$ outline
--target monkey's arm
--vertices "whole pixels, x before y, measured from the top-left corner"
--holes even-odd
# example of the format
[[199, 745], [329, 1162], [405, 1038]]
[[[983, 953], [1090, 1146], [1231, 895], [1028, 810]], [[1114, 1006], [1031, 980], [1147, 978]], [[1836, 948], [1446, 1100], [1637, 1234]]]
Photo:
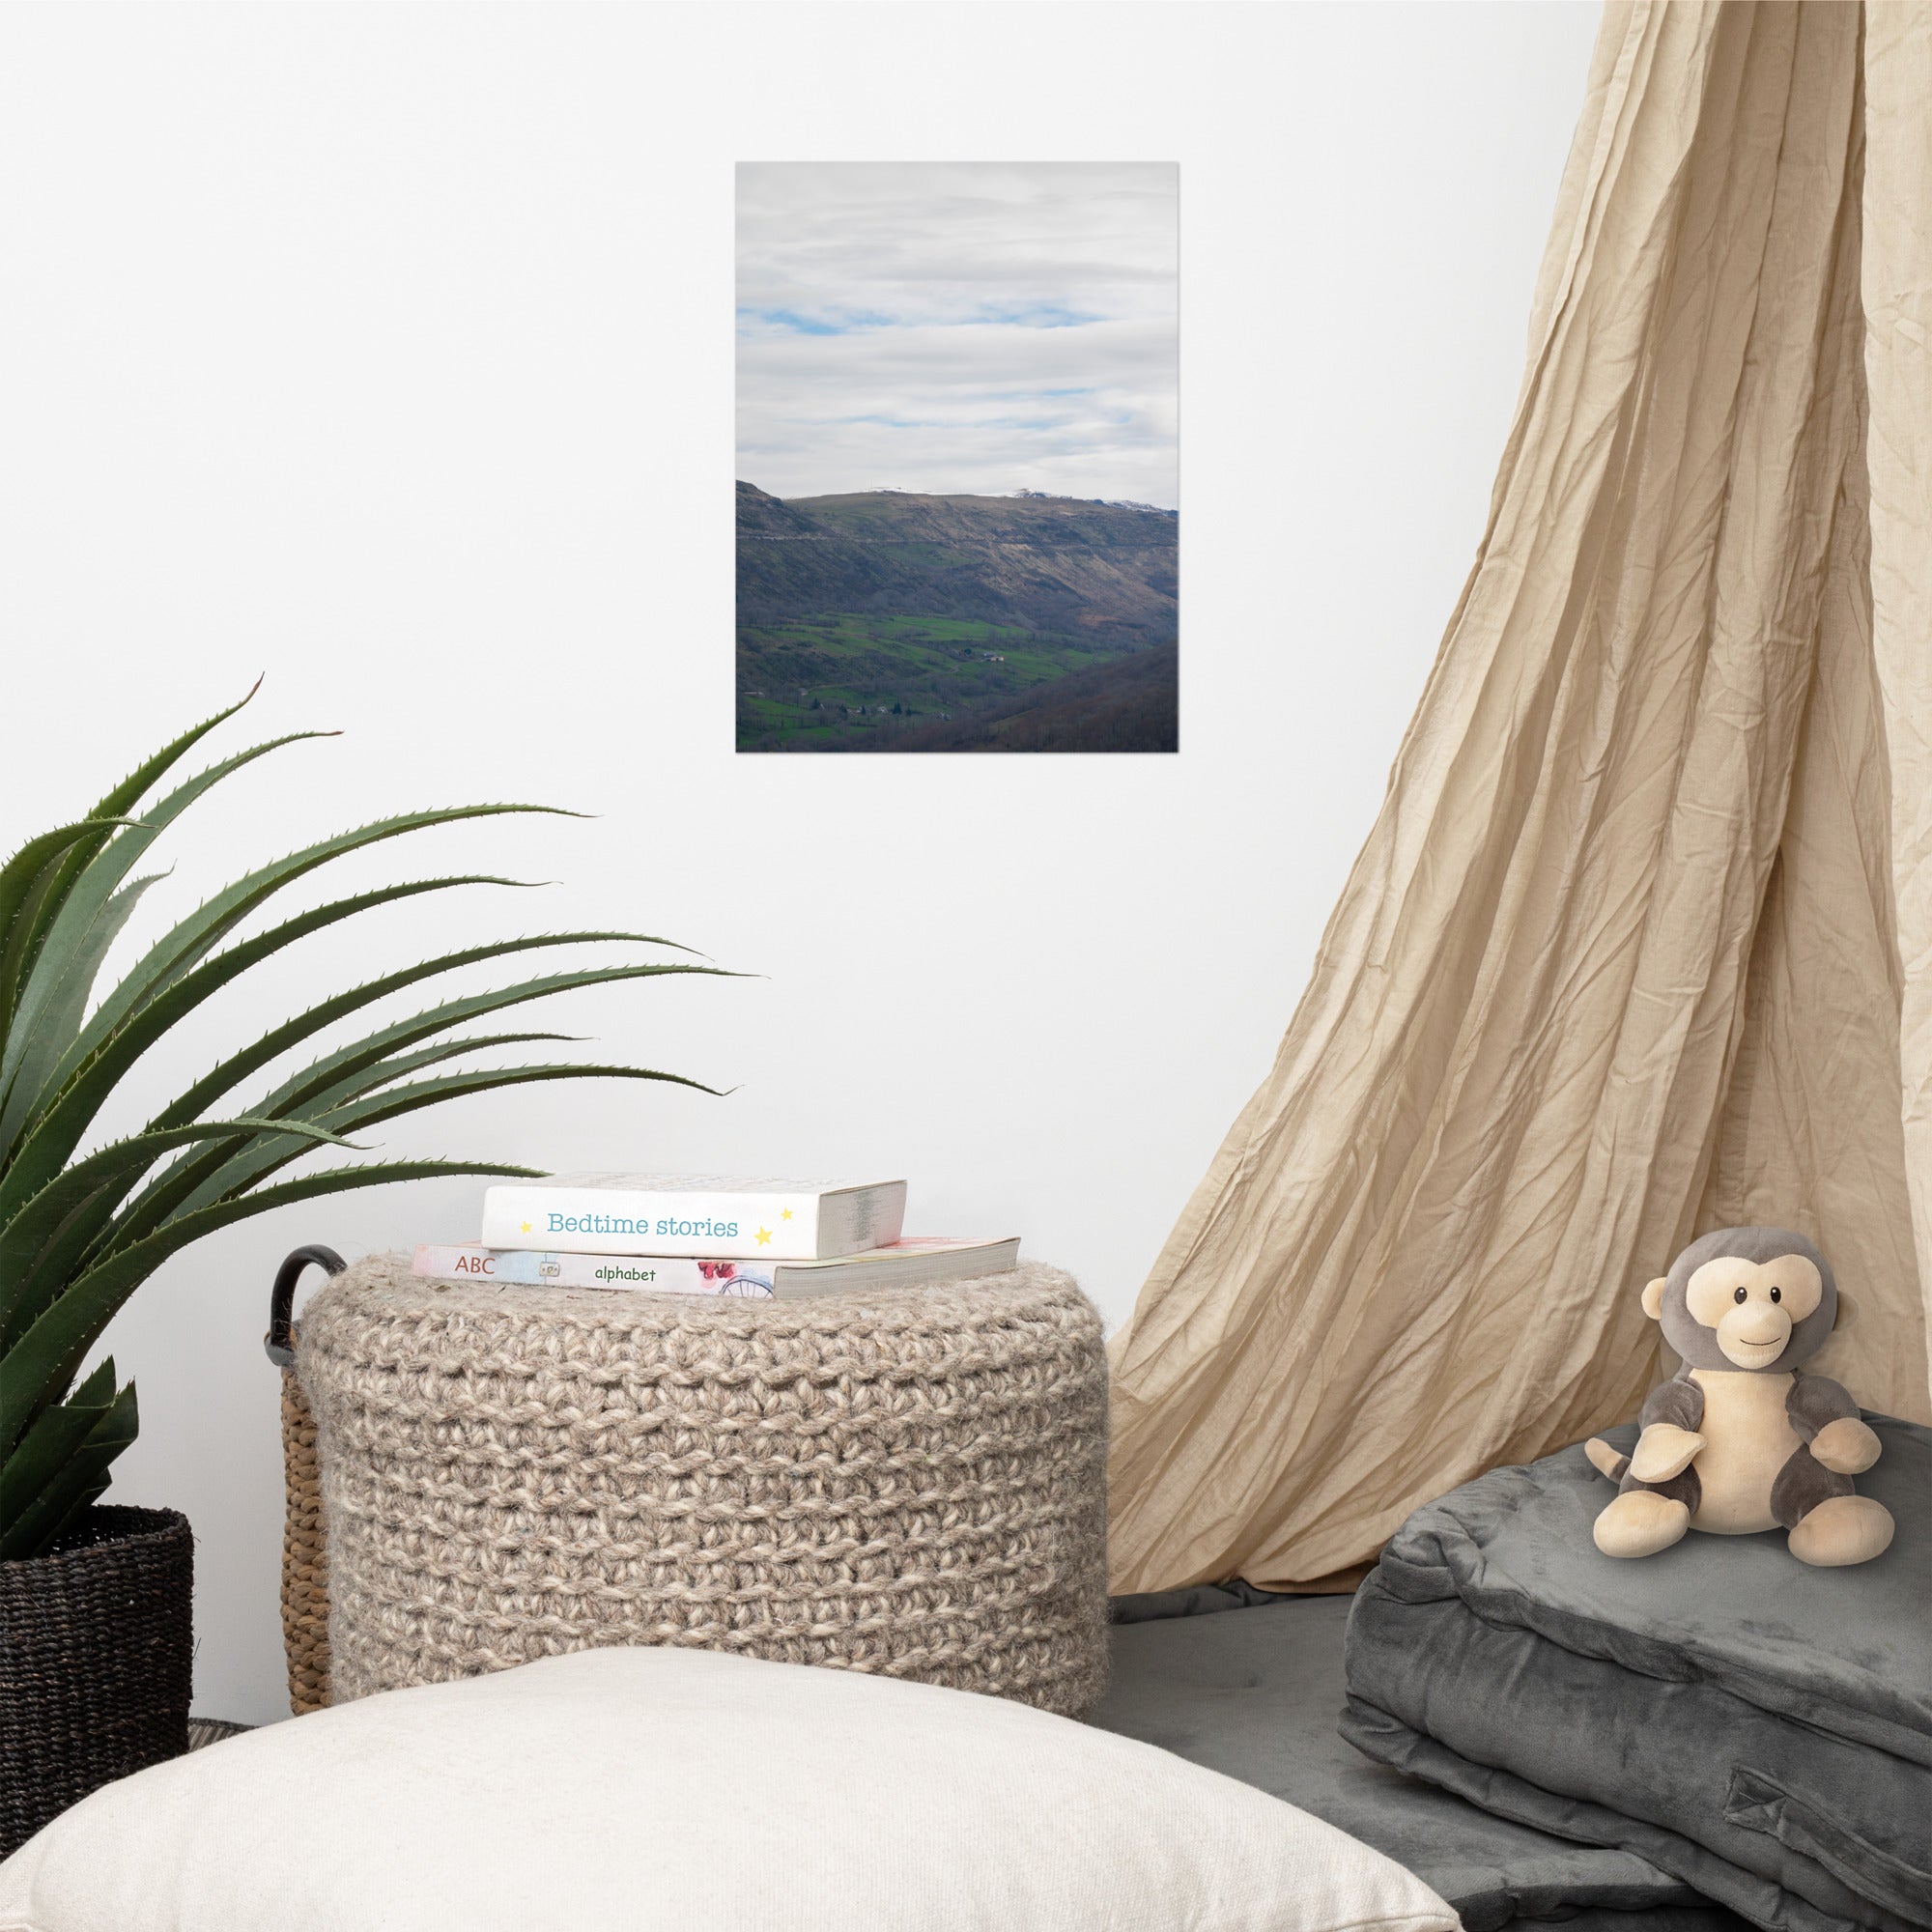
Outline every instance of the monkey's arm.
[[1806, 1442], [1815, 1461], [1836, 1474], [1856, 1475], [1871, 1467], [1883, 1450], [1879, 1437], [1862, 1420], [1859, 1406], [1847, 1390], [1831, 1378], [1796, 1373], [1786, 1403], [1787, 1414], [1795, 1432]]
[[1630, 1471], [1639, 1483], [1662, 1483], [1683, 1472], [1707, 1443], [1698, 1431], [1704, 1407], [1703, 1391], [1687, 1377], [1678, 1377], [1660, 1385], [1647, 1398], [1639, 1414], [1640, 1435], [1631, 1458]]

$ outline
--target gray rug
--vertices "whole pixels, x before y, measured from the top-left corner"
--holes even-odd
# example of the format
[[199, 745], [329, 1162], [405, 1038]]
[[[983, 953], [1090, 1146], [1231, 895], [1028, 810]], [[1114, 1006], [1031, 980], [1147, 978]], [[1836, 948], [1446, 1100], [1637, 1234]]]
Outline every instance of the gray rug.
[[213, 1719], [191, 1717], [188, 1723], [189, 1750], [194, 1750], [254, 1728], [244, 1724]]

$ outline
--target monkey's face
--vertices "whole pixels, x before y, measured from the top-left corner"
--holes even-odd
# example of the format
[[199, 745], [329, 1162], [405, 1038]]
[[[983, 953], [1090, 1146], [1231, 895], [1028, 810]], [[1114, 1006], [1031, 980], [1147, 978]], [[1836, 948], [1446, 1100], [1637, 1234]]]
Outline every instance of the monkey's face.
[[1742, 1370], [1769, 1369], [1785, 1350], [1795, 1324], [1819, 1307], [1823, 1285], [1819, 1270], [1806, 1257], [1791, 1253], [1758, 1264], [1740, 1257], [1722, 1257], [1704, 1264], [1692, 1273], [1686, 1287], [1686, 1309], [1700, 1325], [1714, 1331], [1721, 1354]]
[[1838, 1297], [1830, 1268], [1811, 1242], [1789, 1231], [1760, 1228], [1719, 1230], [1699, 1238], [1680, 1255], [1669, 1275], [1651, 1282], [1642, 1295], [1645, 1312], [1662, 1323], [1667, 1341], [1690, 1367], [1776, 1373], [1788, 1370], [1816, 1351], [1829, 1337], [1838, 1314]]

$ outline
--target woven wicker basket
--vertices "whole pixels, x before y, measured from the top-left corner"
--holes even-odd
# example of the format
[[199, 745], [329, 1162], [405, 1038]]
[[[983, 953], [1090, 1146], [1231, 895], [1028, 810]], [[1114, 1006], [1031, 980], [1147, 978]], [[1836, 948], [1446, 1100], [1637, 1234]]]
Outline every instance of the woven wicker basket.
[[294, 1366], [298, 1330], [292, 1319], [294, 1290], [303, 1272], [312, 1264], [339, 1274], [347, 1264], [327, 1247], [307, 1246], [295, 1250], [283, 1263], [272, 1287], [266, 1353], [281, 1372], [281, 1419], [286, 1496], [281, 1593], [281, 1607], [291, 1710], [297, 1716], [324, 1708], [330, 1704], [327, 1569], [315, 1423]]
[[174, 1511], [96, 1505], [46, 1555], [0, 1563], [0, 1857], [8, 1856], [56, 1815], [101, 1785], [187, 1750], [192, 1652], [192, 1536], [186, 1519]]

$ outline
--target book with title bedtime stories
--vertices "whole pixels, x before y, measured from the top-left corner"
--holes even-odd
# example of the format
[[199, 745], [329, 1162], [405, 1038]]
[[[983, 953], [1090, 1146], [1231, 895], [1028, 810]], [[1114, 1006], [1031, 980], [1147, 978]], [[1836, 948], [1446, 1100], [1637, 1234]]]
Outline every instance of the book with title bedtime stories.
[[753, 1258], [769, 1262], [835, 1259], [896, 1242], [903, 1232], [905, 1180], [857, 1182], [600, 1174], [558, 1175], [542, 1180], [493, 1185], [485, 1191], [480, 1244], [483, 1248], [680, 1258]]
[[417, 1246], [412, 1270], [419, 1275], [457, 1280], [486, 1280], [499, 1286], [557, 1286], [763, 1298], [796, 1298], [854, 1288], [879, 1289], [929, 1284], [1008, 1272], [1017, 1264], [1017, 1237], [914, 1236], [854, 1256], [830, 1260], [773, 1262], [756, 1259], [701, 1259], [492, 1249], [484, 1246]]

